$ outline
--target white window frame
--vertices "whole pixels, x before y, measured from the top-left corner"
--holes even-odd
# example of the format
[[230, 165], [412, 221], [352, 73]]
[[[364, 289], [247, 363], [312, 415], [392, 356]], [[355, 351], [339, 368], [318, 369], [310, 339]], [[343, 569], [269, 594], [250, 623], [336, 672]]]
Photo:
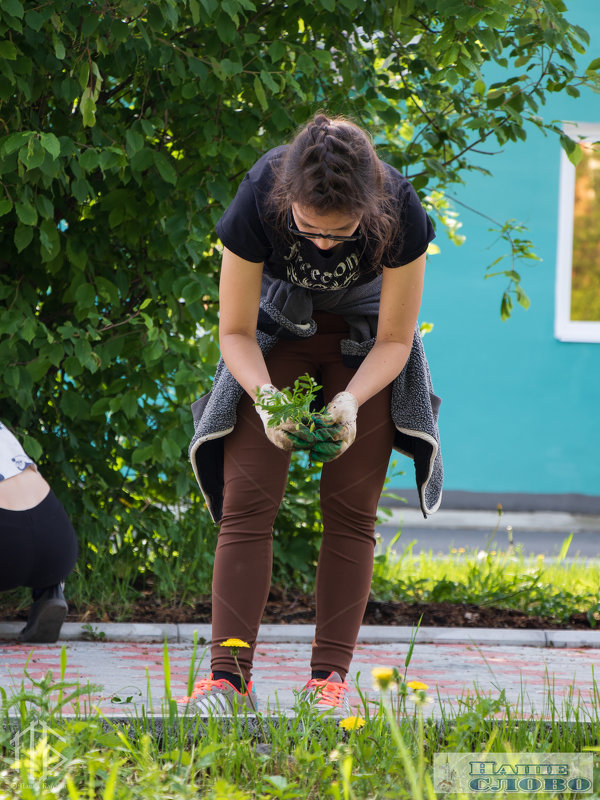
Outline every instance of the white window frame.
[[[600, 321], [586, 321], [572, 320], [570, 316], [571, 312], [572, 251], [573, 243], [575, 179], [576, 175], [575, 166], [571, 163], [563, 150], [561, 154], [559, 190], [559, 208], [555, 297], [555, 315], [554, 334], [558, 340], [568, 342], [581, 342], [600, 343]], [[563, 127], [564, 133], [575, 141], [600, 141], [600, 123], [565, 123]]]

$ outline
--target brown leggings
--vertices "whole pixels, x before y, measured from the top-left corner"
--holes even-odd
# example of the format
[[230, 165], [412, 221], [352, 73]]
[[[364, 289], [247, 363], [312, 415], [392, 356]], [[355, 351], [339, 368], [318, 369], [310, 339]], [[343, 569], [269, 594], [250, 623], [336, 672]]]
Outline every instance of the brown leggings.
[[[323, 465], [320, 486], [323, 533], [316, 576], [316, 628], [311, 661], [312, 670], [336, 671], [345, 679], [351, 660], [370, 590], [374, 547], [374, 523], [393, 443], [394, 428], [390, 415], [391, 384], [359, 408], [356, 441], [342, 456]], [[219, 645], [228, 638], [239, 638], [250, 644], [250, 649], [242, 648], [237, 657], [244, 679], [249, 682], [257, 634], [269, 592], [272, 566], [272, 527], [285, 491], [290, 456], [267, 440], [262, 423], [246, 393], [239, 404], [236, 427], [225, 439], [224, 506], [214, 564], [212, 599], [212, 670], [239, 672], [228, 648]], [[340, 341], [347, 336], [347, 325], [341, 316], [321, 313], [314, 315], [319, 331], [308, 340], [280, 341], [266, 358], [271, 380], [277, 387], [291, 386], [297, 377], [307, 372], [323, 386], [325, 403], [346, 387], [354, 371], [341, 363]]]

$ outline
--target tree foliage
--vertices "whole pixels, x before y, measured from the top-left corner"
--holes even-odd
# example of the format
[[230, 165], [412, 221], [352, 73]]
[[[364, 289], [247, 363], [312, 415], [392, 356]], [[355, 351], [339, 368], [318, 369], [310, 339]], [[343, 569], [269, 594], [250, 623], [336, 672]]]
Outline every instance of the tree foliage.
[[473, 153], [525, 137], [530, 126], [561, 133], [540, 112], [552, 92], [578, 93], [581, 85], [598, 85], [597, 62], [578, 72], [576, 60], [589, 43], [586, 31], [567, 22], [563, 0], [330, 0], [270, 2], [255, 0], [108, 0], [102, 3], [79, 0], [4, 0], [0, 5], [0, 373], [1, 417], [15, 428], [58, 491], [93, 551], [112, 530], [115, 537], [146, 537], [160, 528], [169, 537], [171, 508], [195, 491], [185, 455], [191, 432], [189, 401], [207, 390], [216, 358], [218, 247], [213, 227], [246, 171], [260, 153], [285, 140], [318, 108], [349, 115], [373, 131], [381, 155], [408, 176], [438, 219], [453, 232], [455, 223], [443, 192], [474, 168]]

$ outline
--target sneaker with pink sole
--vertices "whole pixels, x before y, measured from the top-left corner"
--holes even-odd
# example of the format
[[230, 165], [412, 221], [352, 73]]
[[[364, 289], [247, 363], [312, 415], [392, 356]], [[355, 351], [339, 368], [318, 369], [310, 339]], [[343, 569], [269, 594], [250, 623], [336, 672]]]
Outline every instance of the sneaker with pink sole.
[[194, 705], [197, 709], [197, 713], [208, 716], [228, 717], [242, 713], [245, 709], [249, 712], [255, 713], [257, 709], [256, 695], [251, 681], [247, 684], [245, 693], [240, 692], [226, 679], [214, 680], [212, 674], [208, 677], [195, 683], [191, 696], [181, 698], [176, 702]]
[[301, 699], [309, 701], [314, 709], [320, 712], [342, 717], [350, 716], [352, 712], [348, 697], [349, 688], [347, 682], [343, 681], [340, 675], [336, 672], [332, 672], [326, 679], [312, 679], [307, 682], [300, 695]]

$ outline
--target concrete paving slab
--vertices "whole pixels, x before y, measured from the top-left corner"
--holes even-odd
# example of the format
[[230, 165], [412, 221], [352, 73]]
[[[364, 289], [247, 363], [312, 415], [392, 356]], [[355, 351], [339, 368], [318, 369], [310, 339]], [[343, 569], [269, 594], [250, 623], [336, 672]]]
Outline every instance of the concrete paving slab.
[[[517, 716], [550, 716], [549, 691], [552, 686], [556, 714], [562, 715], [570, 702], [594, 715], [593, 700], [597, 689], [593, 671], [597, 663], [596, 649], [565, 646], [556, 648], [509, 645], [445, 642], [416, 642], [406, 679], [425, 681], [435, 702], [426, 708], [436, 717], [464, 708], [477, 694], [498, 699], [502, 691]], [[164, 713], [166, 695], [163, 644], [154, 642], [81, 642], [67, 641], [50, 645], [4, 644], [0, 652], [0, 685], [12, 696], [23, 685], [26, 690], [52, 670], [53, 680], [59, 681], [61, 648], [65, 645], [67, 656], [65, 679], [82, 687], [82, 696], [63, 709], [67, 713], [88, 713], [94, 706], [111, 718]], [[278, 710], [293, 716], [295, 693], [308, 681], [311, 644], [306, 642], [269, 641], [259, 638], [255, 659], [254, 680], [261, 710], [268, 713]], [[378, 695], [371, 687], [371, 669], [376, 666], [396, 666], [403, 673], [408, 646], [405, 642], [376, 643], [360, 641], [349, 674], [354, 710], [361, 712], [357, 685], [369, 700], [377, 701]], [[171, 695], [183, 699], [187, 693], [193, 646], [187, 643], [168, 643]], [[197, 649], [196, 662], [192, 668], [192, 682], [209, 673], [209, 647], [204, 644]]]

